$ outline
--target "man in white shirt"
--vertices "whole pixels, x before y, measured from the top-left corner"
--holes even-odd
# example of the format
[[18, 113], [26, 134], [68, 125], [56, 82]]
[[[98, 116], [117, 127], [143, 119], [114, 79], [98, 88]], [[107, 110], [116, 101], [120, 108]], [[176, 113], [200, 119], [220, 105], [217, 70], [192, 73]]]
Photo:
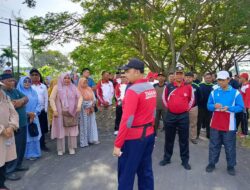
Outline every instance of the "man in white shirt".
[[114, 87], [112, 82], [110, 81], [109, 80], [109, 73], [107, 71], [103, 71], [102, 74], [102, 79], [98, 82], [96, 91], [100, 107], [101, 106], [102, 106], [106, 108], [112, 105], [112, 101], [114, 96]]
[[[107, 71], [103, 71], [102, 74], [102, 79], [97, 83], [96, 88], [96, 93], [98, 100], [98, 101], [99, 110], [102, 112], [101, 117], [110, 120], [114, 119], [112, 118], [113, 112], [111, 111], [113, 102], [114, 92], [114, 87], [112, 82], [110, 81], [109, 80], [109, 74]], [[110, 126], [107, 124], [103, 127], [106, 128], [107, 131]]]
[[48, 133], [48, 120], [47, 116], [48, 104], [48, 93], [46, 85], [45, 86], [42, 82], [42, 77], [39, 71], [35, 68], [34, 68], [30, 71], [30, 75], [32, 82], [32, 88], [36, 91], [38, 95], [38, 99], [41, 107], [41, 111], [39, 117], [38, 115], [42, 134], [40, 141], [40, 145], [42, 150], [45, 151], [49, 151], [49, 150], [46, 145], [45, 140], [45, 134]]

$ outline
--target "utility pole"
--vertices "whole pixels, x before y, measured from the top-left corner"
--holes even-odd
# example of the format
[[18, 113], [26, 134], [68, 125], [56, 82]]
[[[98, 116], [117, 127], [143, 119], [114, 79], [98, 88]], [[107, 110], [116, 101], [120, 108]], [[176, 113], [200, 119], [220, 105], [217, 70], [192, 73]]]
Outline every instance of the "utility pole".
[[17, 55], [18, 53], [17, 58], [17, 76], [19, 80], [20, 72], [20, 25], [18, 24], [20, 24], [18, 20], [17, 35], [17, 46], [18, 44], [17, 51]]
[[11, 59], [12, 73], [14, 74], [13, 58], [12, 54], [13, 55], [12, 38], [12, 28], [11, 19], [9, 19], [9, 23], [10, 37], [10, 43], [11, 55]]

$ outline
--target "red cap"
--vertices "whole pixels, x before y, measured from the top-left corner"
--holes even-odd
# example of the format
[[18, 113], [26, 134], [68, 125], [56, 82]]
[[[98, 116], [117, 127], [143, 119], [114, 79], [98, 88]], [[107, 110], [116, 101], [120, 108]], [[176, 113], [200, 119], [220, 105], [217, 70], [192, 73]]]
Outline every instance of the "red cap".
[[241, 75], [240, 73], [240, 78], [245, 78], [247, 81], [249, 77], [248, 73], [242, 73]]
[[146, 78], [148, 79], [152, 78], [156, 79], [158, 75], [158, 73], [150, 72], [149, 72]]

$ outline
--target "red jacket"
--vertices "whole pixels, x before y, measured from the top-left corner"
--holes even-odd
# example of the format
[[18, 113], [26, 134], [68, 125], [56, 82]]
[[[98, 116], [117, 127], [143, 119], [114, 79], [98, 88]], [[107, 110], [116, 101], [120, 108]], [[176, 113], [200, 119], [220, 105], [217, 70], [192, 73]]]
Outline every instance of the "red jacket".
[[[100, 80], [97, 84], [96, 87], [96, 93], [98, 100], [98, 105], [100, 106], [104, 105], [105, 102], [108, 102], [110, 106], [112, 103], [112, 98], [114, 94], [114, 90], [113, 83], [109, 81]], [[110, 95], [107, 97], [105, 97], [105, 92], [103, 92], [103, 87], [104, 85], [108, 85], [110, 92], [109, 91]]]
[[119, 106], [117, 105], [121, 106], [121, 104], [124, 98], [126, 88], [127, 84], [128, 83], [121, 83], [120, 85], [118, 82], [115, 88], [115, 94], [116, 102], [116, 106]]
[[250, 108], [250, 83], [249, 83], [242, 85], [241, 89], [240, 90], [240, 91], [242, 95], [245, 107], [246, 108]]
[[170, 112], [176, 114], [180, 114], [189, 111], [192, 107], [195, 101], [195, 98], [193, 89], [191, 85], [187, 85], [183, 81], [179, 87], [175, 81], [174, 83], [168, 84], [163, 92], [163, 102]]
[[125, 97], [123, 103], [123, 113], [118, 134], [118, 135], [114, 143], [116, 147], [121, 148], [126, 140], [137, 139], [141, 139], [143, 131], [143, 127], [137, 128], [130, 128], [133, 126], [138, 126], [150, 123], [152, 123], [152, 127], [147, 128], [146, 137], [154, 133], [154, 128], [153, 128], [155, 116], [154, 116], [156, 109], [156, 92], [153, 86], [145, 79], [140, 79], [133, 84], [127, 89]]

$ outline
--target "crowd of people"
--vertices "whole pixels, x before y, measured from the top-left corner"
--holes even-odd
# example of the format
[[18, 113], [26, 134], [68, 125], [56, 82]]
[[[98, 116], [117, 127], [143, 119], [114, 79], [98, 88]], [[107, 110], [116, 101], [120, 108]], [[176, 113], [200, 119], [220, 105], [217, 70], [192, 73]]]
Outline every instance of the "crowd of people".
[[[96, 84], [90, 76], [90, 68], [83, 68], [80, 79], [76, 74], [63, 73], [57, 78], [53, 79], [47, 75], [44, 82], [41, 74], [37, 68], [30, 69], [29, 76], [23, 76], [16, 82], [10, 69], [5, 71], [0, 77], [0, 153], [0, 189], [9, 189], [4, 185], [5, 180], [19, 180], [20, 176], [15, 172], [20, 171], [26, 171], [30, 168], [23, 166], [23, 159], [35, 160], [41, 157], [43, 151], [51, 152], [46, 143], [46, 135], [50, 130], [50, 138], [56, 140], [58, 157], [66, 153], [65, 140], [67, 136], [68, 153], [72, 155], [76, 154], [78, 135], [80, 140], [80, 148], [100, 144], [95, 112], [100, 111], [102, 117], [113, 119], [111, 109], [115, 105], [114, 133], [116, 137], [113, 155], [118, 157], [118, 189], [133, 189], [134, 177], [137, 172], [139, 189], [153, 189], [152, 153], [154, 146], [154, 142], [158, 135], [158, 130], [165, 131], [165, 142], [163, 159], [159, 163], [162, 167], [171, 163], [176, 133], [179, 135], [180, 155], [183, 167], [187, 170], [191, 169], [189, 162], [189, 141], [194, 144], [199, 144], [201, 130], [206, 131], [206, 136], [209, 140], [209, 161], [205, 171], [212, 172], [218, 161], [222, 145], [224, 145], [227, 159], [227, 170], [230, 175], [235, 175], [236, 155], [236, 133], [242, 138], [248, 136], [248, 123], [250, 103], [250, 88], [249, 77], [247, 73], [241, 73], [239, 77], [232, 78], [232, 72], [221, 71], [216, 74], [206, 73], [200, 81], [195, 73], [185, 72], [182, 66], [178, 65], [173, 73], [169, 73], [167, 79], [164, 72], [154, 73], [150, 72], [146, 78], [144, 74], [144, 63], [137, 59], [131, 59], [127, 65], [123, 67], [114, 75], [106, 70], [102, 72], [100, 81]], [[242, 130], [237, 131], [240, 125]]]

